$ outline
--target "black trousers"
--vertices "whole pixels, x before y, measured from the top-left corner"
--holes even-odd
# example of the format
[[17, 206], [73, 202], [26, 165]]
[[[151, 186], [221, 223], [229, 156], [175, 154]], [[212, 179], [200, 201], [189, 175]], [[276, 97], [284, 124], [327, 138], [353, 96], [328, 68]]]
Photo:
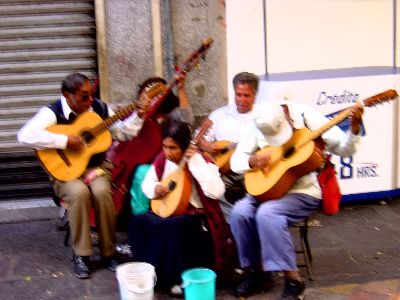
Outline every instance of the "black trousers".
[[211, 235], [207, 228], [204, 220], [204, 216], [194, 215], [187, 215], [165, 218], [161, 218], [150, 212], [140, 215], [134, 215], [131, 220], [129, 228], [129, 240], [135, 261], [143, 261], [151, 264], [155, 267], [157, 276], [157, 285], [159, 288], [168, 289], [173, 285], [181, 283], [181, 273], [187, 269], [197, 267], [203, 267], [210, 268], [214, 261]]

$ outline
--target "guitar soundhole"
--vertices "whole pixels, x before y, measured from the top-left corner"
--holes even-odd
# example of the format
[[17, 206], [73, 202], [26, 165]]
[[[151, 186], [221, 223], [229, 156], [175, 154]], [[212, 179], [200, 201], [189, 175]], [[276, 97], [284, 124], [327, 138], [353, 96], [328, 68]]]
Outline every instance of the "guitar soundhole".
[[229, 150], [225, 147], [226, 148], [221, 149], [220, 153], [223, 154], [227, 153], [228, 151]]
[[94, 139], [94, 135], [89, 132], [90, 131], [86, 131], [84, 132], [83, 132], [81, 136], [83, 140], [84, 140], [86, 144], [88, 144]]
[[292, 147], [290, 148], [285, 152], [284, 157], [286, 159], [290, 157], [294, 153], [295, 149], [296, 148]]
[[176, 182], [175, 181], [171, 181], [168, 183], [168, 187], [169, 191], [172, 191], [176, 186]]

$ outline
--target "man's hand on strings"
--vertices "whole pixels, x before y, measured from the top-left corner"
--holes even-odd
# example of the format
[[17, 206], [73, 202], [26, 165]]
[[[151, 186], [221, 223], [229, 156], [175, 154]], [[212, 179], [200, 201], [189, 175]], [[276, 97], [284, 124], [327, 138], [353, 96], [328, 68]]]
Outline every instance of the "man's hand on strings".
[[271, 155], [268, 151], [267, 153], [259, 154], [254, 154], [250, 156], [249, 161], [249, 166], [253, 169], [260, 169], [262, 172], [267, 173], [269, 169], [270, 165]]
[[83, 137], [72, 135], [68, 135], [67, 148], [68, 149], [75, 151], [79, 151], [83, 149], [84, 147], [84, 142], [82, 138]]
[[360, 130], [360, 126], [362, 122], [362, 117], [364, 110], [363, 106], [361, 104], [357, 104], [350, 108], [350, 113], [349, 117], [350, 117], [351, 130], [354, 135], [356, 135], [358, 134]]
[[221, 149], [216, 145], [212, 142], [210, 142], [204, 139], [201, 139], [199, 143], [199, 145], [200, 149], [212, 155], [214, 155], [218, 153]]

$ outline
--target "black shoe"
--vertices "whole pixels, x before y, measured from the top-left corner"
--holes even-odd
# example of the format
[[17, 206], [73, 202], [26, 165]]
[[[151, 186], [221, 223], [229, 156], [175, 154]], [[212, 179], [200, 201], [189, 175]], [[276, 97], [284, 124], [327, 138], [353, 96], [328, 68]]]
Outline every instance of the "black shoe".
[[85, 279], [90, 277], [90, 271], [89, 266], [90, 258], [87, 256], [78, 256], [74, 255], [73, 259], [74, 265], [74, 272], [77, 277], [81, 279]]
[[115, 257], [114, 256], [110, 256], [108, 257], [104, 257], [103, 259], [104, 263], [107, 268], [108, 269], [113, 272], [116, 272], [116, 269], [119, 264]]
[[289, 279], [285, 279], [284, 290], [281, 296], [281, 299], [290, 300], [300, 300], [304, 298], [305, 294], [305, 286], [304, 282], [297, 280], [287, 278]]
[[246, 297], [250, 295], [254, 294], [260, 290], [263, 284], [263, 281], [264, 277], [262, 272], [252, 271], [250, 271], [243, 281], [235, 288], [234, 293], [236, 297]]

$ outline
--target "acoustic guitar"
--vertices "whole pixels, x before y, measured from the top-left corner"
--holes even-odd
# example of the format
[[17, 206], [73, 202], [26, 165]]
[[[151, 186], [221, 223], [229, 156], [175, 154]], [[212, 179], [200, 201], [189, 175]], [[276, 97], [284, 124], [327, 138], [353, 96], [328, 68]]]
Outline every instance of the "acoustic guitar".
[[131, 114], [138, 106], [141, 101], [148, 101], [164, 91], [166, 87], [161, 83], [155, 83], [143, 91], [138, 100], [120, 109], [112, 116], [104, 120], [97, 114], [93, 112], [85, 112], [79, 115], [75, 121], [71, 124], [65, 125], [53, 125], [46, 129], [51, 132], [60, 134], [81, 136], [86, 146], [80, 151], [75, 151], [68, 149], [45, 149], [36, 151], [37, 156], [43, 167], [51, 176], [61, 181], [69, 181], [79, 178], [85, 171], [91, 158], [95, 154], [106, 151], [111, 146], [112, 140], [111, 134], [108, 129], [113, 124], [117, 121], [125, 118]]
[[[169, 192], [161, 197], [152, 199], [150, 204], [152, 210], [156, 215], [165, 218], [184, 214], [188, 209], [192, 190], [192, 178], [187, 165], [187, 159], [182, 158], [177, 169], [161, 181], [160, 184], [168, 188]], [[195, 138], [190, 142], [196, 144], [213, 122], [207, 118], [203, 123]]]
[[236, 148], [237, 144], [229, 141], [223, 140], [219, 141], [216, 141], [212, 143], [219, 149], [216, 154], [211, 154], [207, 152], [205, 152], [206, 155], [213, 160], [214, 164], [218, 166], [219, 167], [219, 171], [221, 174], [225, 174], [229, 172], [231, 170], [230, 165], [230, 159], [232, 155]]
[[[264, 201], [274, 199], [278, 199], [284, 196], [296, 182], [301, 177], [320, 168], [324, 160], [322, 153], [318, 149], [316, 139], [320, 137], [323, 133], [342, 121], [350, 115], [352, 109], [348, 108], [338, 114], [322, 127], [314, 131], [304, 128], [295, 130], [290, 140], [282, 146], [268, 146], [257, 151], [256, 154], [270, 153], [271, 157], [269, 169], [266, 173], [259, 169], [253, 169], [246, 172], [244, 176], [246, 191], [260, 201]], [[372, 106], [378, 103], [394, 99], [398, 96], [396, 90], [388, 90], [361, 101], [362, 105], [366, 107]]]

